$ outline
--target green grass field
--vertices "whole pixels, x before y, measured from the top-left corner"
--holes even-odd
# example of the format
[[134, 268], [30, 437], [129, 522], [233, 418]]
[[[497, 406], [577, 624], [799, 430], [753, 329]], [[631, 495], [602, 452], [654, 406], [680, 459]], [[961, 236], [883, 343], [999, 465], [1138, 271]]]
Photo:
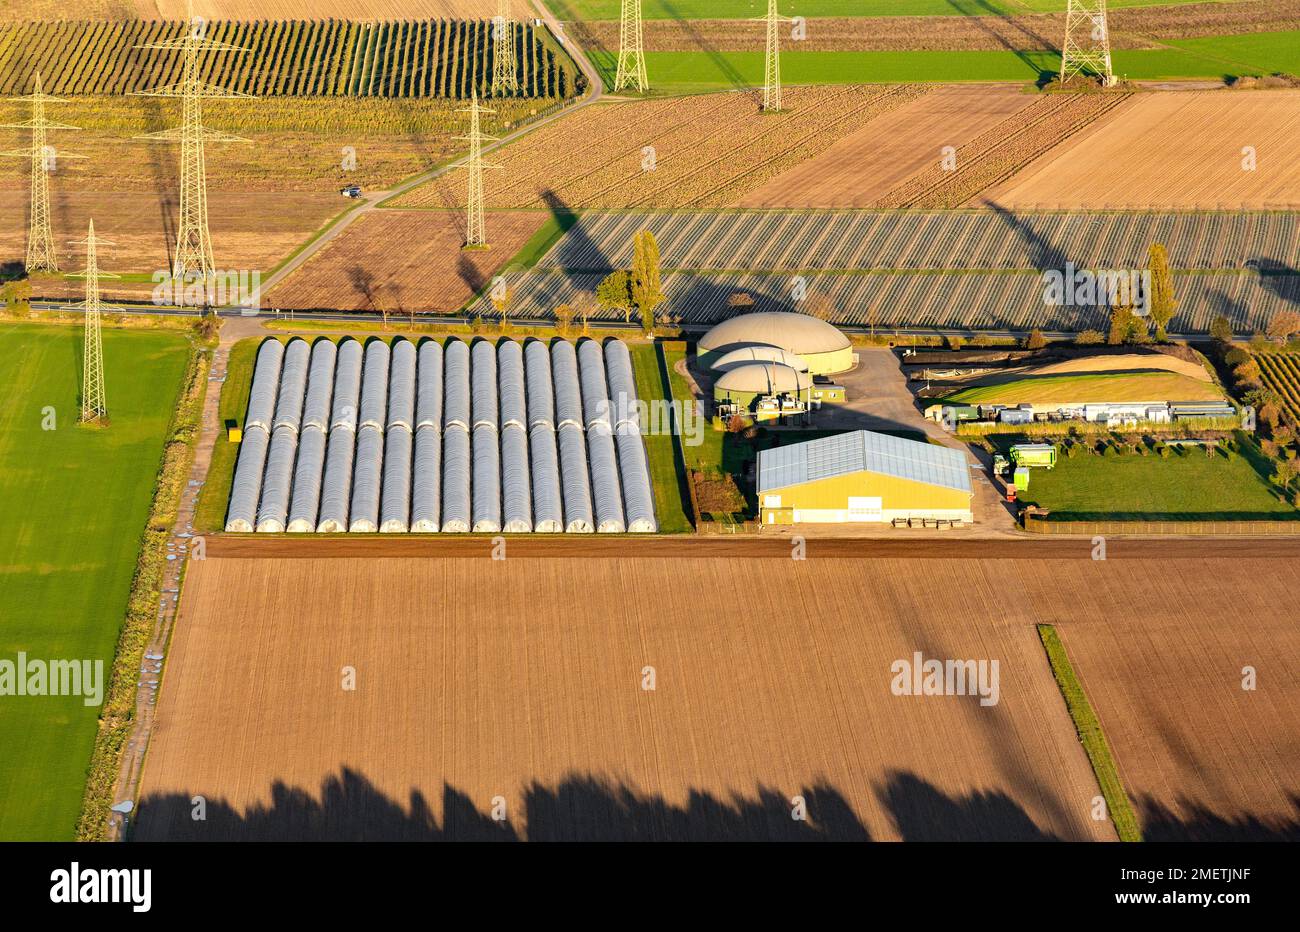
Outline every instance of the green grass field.
[[202, 534], [223, 530], [239, 445], [228, 441], [225, 429], [226, 422], [232, 420], [242, 426], [248, 403], [256, 352], [263, 341], [262, 337], [251, 337], [240, 341], [232, 347], [227, 365], [227, 373], [219, 403], [219, 434], [215, 443], [207, 476], [196, 506], [193, 524], [196, 534]]
[[1300, 518], [1300, 512], [1278, 498], [1264, 473], [1268, 468], [1257, 452], [1243, 453], [1229, 460], [1217, 452], [1212, 458], [1199, 449], [1163, 458], [1153, 453], [1112, 456], [1080, 455], [1059, 458], [1054, 470], [1031, 469], [1029, 488], [1017, 495], [1022, 502], [1050, 509], [1053, 520], [1231, 520]]
[[1129, 373], [1099, 373], [1042, 375], [966, 388], [944, 398], [942, 403], [962, 405], [993, 404], [1015, 405], [1023, 403], [1040, 405], [1115, 402], [1216, 401], [1223, 399], [1223, 394], [1213, 383], [1172, 372], [1133, 372]]
[[[162, 451], [189, 357], [189, 342], [180, 333], [104, 330], [106, 397], [113, 423], [106, 429], [78, 428], [81, 332], [77, 326], [7, 325], [0, 334], [0, 476], [0, 512], [6, 515], [0, 546], [0, 658], [14, 661], [19, 650], [33, 659], [103, 659], [105, 679], [110, 671]], [[73, 837], [99, 712], [78, 697], [0, 697], [0, 840], [69, 840]], [[56, 430], [41, 429], [46, 408], [54, 409]]]
[[[647, 432], [644, 438], [648, 457], [660, 531], [664, 533], [690, 533], [693, 529], [688, 513], [687, 496], [689, 495], [680, 463], [676, 438], [670, 434]], [[628, 342], [628, 346], [632, 357], [638, 397], [642, 400], [667, 399], [670, 395], [669, 386], [665, 385], [660, 364], [658, 348], [653, 344]]]
[[[779, 10], [785, 16], [824, 17], [867, 17], [894, 16], [1011, 15], [1042, 12], [1064, 12], [1068, 0], [781, 0]], [[766, 12], [766, 0], [643, 0], [642, 14], [644, 19], [742, 19], [761, 16]], [[621, 0], [557, 0], [551, 6], [557, 17], [564, 21], [583, 20], [619, 20]], [[1110, 0], [1109, 8], [1182, 5], [1205, 0]]]
[[[791, 86], [859, 83], [954, 82], [1034, 82], [1059, 71], [1061, 57], [1055, 52], [977, 51], [847, 51], [805, 52], [782, 50], [782, 81]], [[1116, 74], [1135, 80], [1194, 78], [1218, 79], [1242, 74], [1300, 73], [1300, 32], [1285, 32], [1171, 41], [1166, 49], [1115, 51], [1113, 61]], [[762, 86], [765, 54], [760, 47], [751, 52], [647, 52], [647, 69], [654, 94], [700, 93]], [[590, 56], [607, 84], [612, 85], [617, 63], [616, 53], [594, 51]]]

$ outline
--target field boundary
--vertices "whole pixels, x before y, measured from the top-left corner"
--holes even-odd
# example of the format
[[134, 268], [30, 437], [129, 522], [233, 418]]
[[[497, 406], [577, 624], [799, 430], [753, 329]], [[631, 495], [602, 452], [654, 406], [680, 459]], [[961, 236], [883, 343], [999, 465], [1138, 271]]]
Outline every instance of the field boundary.
[[1139, 842], [1143, 840], [1138, 822], [1119, 774], [1118, 768], [1099, 721], [1073, 669], [1064, 646], [1052, 624], [1037, 624], [1037, 630], [1056, 681], [1106, 801], [1108, 815], [1116, 830], [1120, 840], [1124, 842]]
[[1184, 520], [1127, 521], [1123, 520], [1088, 521], [1056, 520], [1025, 514], [1023, 530], [1038, 535], [1182, 537], [1300, 537], [1300, 521], [1280, 519], [1206, 521], [1194, 519]]
[[165, 565], [165, 541], [171, 532], [193, 458], [200, 427], [212, 350], [196, 342], [193, 346], [184, 381], [161, 460], [149, 515], [143, 532], [125, 617], [116, 646], [110, 679], [100, 717], [75, 836], [77, 841], [100, 841], [108, 839], [108, 816], [119, 774], [122, 753], [134, 723], [138, 685], [143, 654], [157, 614]]

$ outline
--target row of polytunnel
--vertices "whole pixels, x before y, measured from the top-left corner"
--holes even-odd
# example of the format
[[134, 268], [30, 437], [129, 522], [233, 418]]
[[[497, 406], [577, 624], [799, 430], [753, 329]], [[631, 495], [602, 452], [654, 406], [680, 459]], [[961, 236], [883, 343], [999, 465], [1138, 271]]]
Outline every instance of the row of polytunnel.
[[259, 347], [225, 529], [234, 532], [526, 533], [655, 532], [657, 527], [630, 352], [622, 341], [565, 341], [439, 342], [319, 340], [312, 344], [296, 337], [286, 344], [270, 339]]

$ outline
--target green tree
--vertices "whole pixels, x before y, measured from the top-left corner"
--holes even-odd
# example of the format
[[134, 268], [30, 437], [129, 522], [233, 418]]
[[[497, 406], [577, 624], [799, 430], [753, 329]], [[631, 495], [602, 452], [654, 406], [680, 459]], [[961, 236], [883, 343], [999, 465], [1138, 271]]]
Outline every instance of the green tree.
[[1149, 312], [1151, 321], [1155, 328], [1156, 338], [1163, 342], [1168, 338], [1167, 328], [1179, 305], [1175, 296], [1173, 276], [1170, 269], [1166, 247], [1159, 243], [1154, 243], [1150, 250], [1149, 267], [1151, 282], [1151, 293], [1149, 297]]
[[599, 307], [603, 310], [618, 311], [624, 313], [625, 321], [629, 318], [631, 309], [634, 305], [632, 290], [632, 273], [626, 270], [616, 270], [605, 277], [597, 287], [596, 300]]
[[1147, 337], [1147, 323], [1135, 313], [1134, 305], [1129, 301], [1120, 300], [1112, 307], [1111, 323], [1107, 343], [1111, 345], [1121, 345], [1141, 341]]
[[1223, 344], [1229, 344], [1233, 342], [1235, 336], [1232, 325], [1228, 318], [1221, 314], [1216, 316], [1211, 325], [1210, 330], [1211, 337], [1216, 341]]
[[1038, 350], [1046, 347], [1046, 340], [1041, 330], [1036, 328], [1031, 331], [1026, 340], [1026, 348], [1030, 350]]
[[652, 232], [647, 229], [639, 232], [634, 238], [634, 258], [629, 282], [632, 302], [638, 310], [645, 332], [650, 333], [654, 328], [655, 310], [665, 299], [661, 286], [661, 268], [659, 248]]

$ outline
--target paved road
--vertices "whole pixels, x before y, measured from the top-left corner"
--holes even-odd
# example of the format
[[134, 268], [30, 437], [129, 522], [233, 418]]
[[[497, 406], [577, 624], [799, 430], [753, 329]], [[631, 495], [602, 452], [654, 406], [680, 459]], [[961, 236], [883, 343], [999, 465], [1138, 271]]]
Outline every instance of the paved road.
[[[342, 216], [320, 236], [269, 276], [262, 284], [263, 293], [267, 293], [299, 268], [359, 218], [375, 210], [384, 202], [462, 166], [466, 159], [460, 159], [410, 178], [388, 190], [375, 192], [365, 197], [361, 204]], [[483, 149], [485, 155], [510, 143], [527, 133], [561, 119], [600, 100], [604, 93], [604, 86], [598, 71], [590, 61], [583, 49], [566, 36], [564, 44], [588, 80], [589, 90], [586, 96], [577, 102], [508, 134]], [[555, 36], [563, 35], [560, 23], [541, 0], [533, 0], [543, 20]]]

